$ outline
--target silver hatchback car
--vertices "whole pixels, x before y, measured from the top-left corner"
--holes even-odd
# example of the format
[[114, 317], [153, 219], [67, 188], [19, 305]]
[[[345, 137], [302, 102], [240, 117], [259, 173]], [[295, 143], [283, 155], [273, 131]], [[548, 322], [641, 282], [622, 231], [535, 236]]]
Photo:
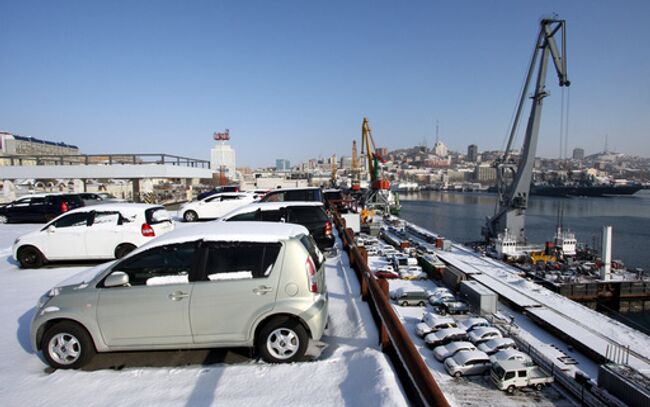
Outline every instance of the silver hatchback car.
[[35, 350], [42, 350], [46, 360], [53, 368], [78, 368], [89, 362], [96, 352], [165, 349], [254, 346], [263, 360], [274, 363], [296, 361], [303, 357], [310, 339], [320, 340], [328, 319], [328, 304], [323, 263], [324, 258], [306, 229], [301, 225], [255, 222], [233, 222], [229, 223], [210, 223], [179, 229], [151, 241], [120, 260], [98, 266], [63, 282], [40, 298], [30, 330], [32, 344]]

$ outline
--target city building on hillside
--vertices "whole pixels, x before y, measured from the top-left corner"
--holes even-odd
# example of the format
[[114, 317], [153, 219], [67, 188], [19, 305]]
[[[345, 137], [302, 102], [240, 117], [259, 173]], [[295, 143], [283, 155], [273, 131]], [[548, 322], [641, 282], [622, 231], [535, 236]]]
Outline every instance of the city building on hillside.
[[290, 161], [286, 159], [276, 159], [276, 163], [275, 168], [276, 171], [281, 172], [290, 171], [291, 168]]
[[574, 148], [573, 151], [572, 158], [575, 160], [584, 160], [585, 153], [584, 149], [580, 148]]
[[472, 162], [477, 162], [478, 158], [478, 149], [477, 145], [473, 144], [472, 144], [468, 146], [467, 155], [467, 161]]
[[437, 140], [434, 145], [433, 150], [433, 152], [436, 156], [441, 157], [447, 157], [448, 153], [448, 149], [444, 144], [442, 141]]

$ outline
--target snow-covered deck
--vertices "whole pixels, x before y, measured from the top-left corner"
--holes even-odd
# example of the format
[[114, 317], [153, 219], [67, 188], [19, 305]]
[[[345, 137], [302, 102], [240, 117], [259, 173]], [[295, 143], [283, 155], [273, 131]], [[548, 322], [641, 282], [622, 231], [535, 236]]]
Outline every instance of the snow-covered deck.
[[344, 252], [327, 260], [326, 267], [330, 315], [329, 327], [323, 340], [327, 345], [318, 360], [288, 365], [273, 365], [245, 358], [238, 364], [209, 364], [193, 361], [198, 351], [178, 352], [173, 358], [166, 352], [150, 352], [148, 359], [163, 359], [165, 367], [149, 367], [158, 363], [143, 363], [125, 353], [101, 356], [106, 360], [116, 359], [115, 369], [100, 369], [92, 371], [52, 371], [32, 349], [29, 340], [29, 325], [37, 298], [58, 282], [89, 267], [53, 267], [34, 270], [20, 270], [11, 256], [10, 247], [17, 236], [36, 229], [39, 225], [0, 225], [0, 284], [4, 288], [0, 302], [0, 319], [4, 328], [0, 334], [0, 398], [5, 406], [60, 405], [109, 405], [113, 406], [172, 405], [202, 406], [209, 405], [313, 406], [350, 405], [401, 406], [408, 404], [390, 362], [378, 348], [378, 333], [367, 305], [360, 300], [358, 283]]

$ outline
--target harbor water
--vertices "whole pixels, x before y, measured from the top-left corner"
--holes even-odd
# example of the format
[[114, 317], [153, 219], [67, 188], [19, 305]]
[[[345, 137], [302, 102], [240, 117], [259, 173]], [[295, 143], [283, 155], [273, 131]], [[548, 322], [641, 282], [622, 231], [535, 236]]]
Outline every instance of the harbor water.
[[[531, 197], [526, 220], [526, 234], [530, 243], [541, 244], [548, 240], [552, 240], [558, 221], [558, 209], [563, 208], [563, 224], [565, 229], [574, 232], [579, 243], [600, 249], [601, 231], [603, 225], [611, 225], [613, 229], [613, 259], [622, 260], [626, 266], [632, 269], [639, 267], [650, 273], [650, 190], [643, 190], [631, 196], [604, 197], [600, 198], [585, 197], [560, 198], [536, 196]], [[400, 194], [401, 210], [401, 217], [457, 242], [467, 242], [481, 240], [481, 228], [486, 218], [494, 213], [496, 202], [496, 194], [481, 192], [458, 192], [425, 191], [417, 193]], [[639, 324], [650, 329], [650, 311], [641, 313], [629, 313], [619, 319], [632, 325]], [[624, 320], [632, 318], [632, 322]]]

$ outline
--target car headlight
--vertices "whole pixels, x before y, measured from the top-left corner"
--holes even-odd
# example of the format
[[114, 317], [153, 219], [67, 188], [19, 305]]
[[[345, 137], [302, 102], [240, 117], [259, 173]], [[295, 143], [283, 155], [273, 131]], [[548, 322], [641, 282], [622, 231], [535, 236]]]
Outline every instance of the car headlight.
[[45, 294], [39, 298], [37, 305], [37, 308], [40, 309], [44, 307], [50, 299], [60, 294], [60, 288], [56, 287], [50, 290]]

